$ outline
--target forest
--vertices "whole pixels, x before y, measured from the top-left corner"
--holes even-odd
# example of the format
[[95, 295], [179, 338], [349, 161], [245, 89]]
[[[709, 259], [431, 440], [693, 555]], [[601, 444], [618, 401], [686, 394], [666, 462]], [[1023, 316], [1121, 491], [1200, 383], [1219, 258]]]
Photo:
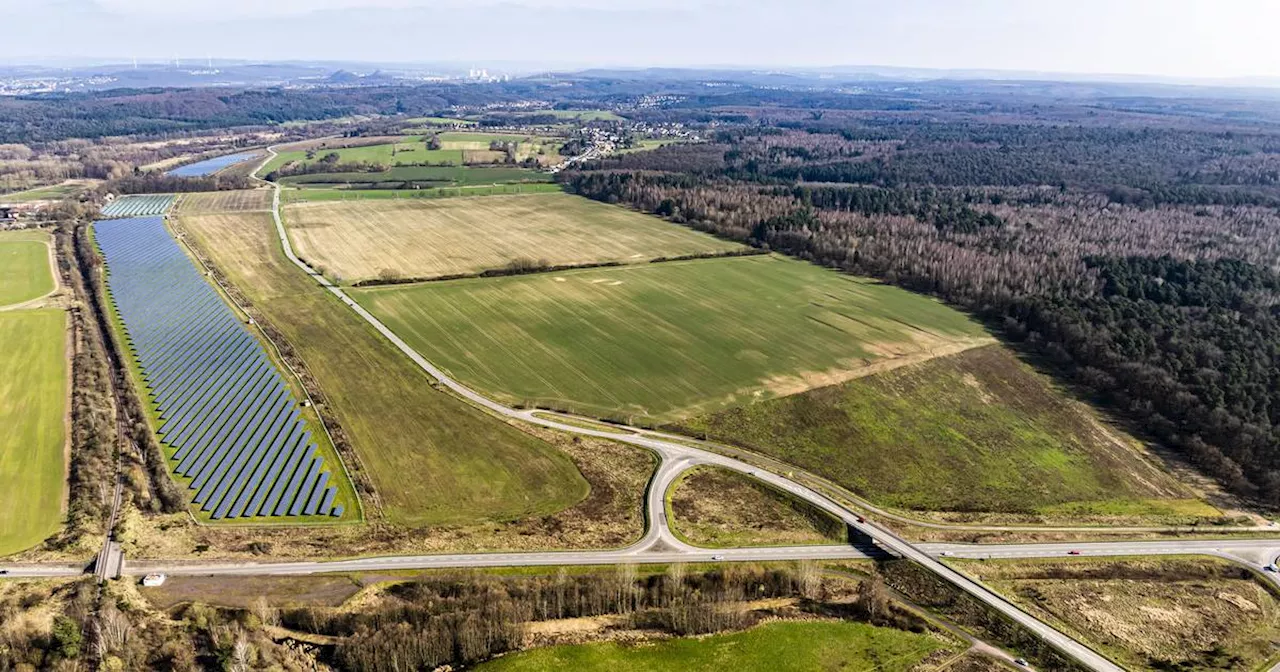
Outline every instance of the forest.
[[934, 295], [983, 319], [994, 332], [1156, 441], [1174, 448], [1235, 493], [1280, 506], [1280, 247], [1280, 125], [1259, 120], [1241, 122], [1206, 119], [1207, 113], [1163, 116], [1118, 111], [1100, 104], [1083, 111], [1076, 103], [992, 112], [964, 102], [923, 113], [911, 109], [846, 111], [734, 107], [745, 123], [721, 123], [712, 141], [608, 158], [562, 173], [567, 189], [598, 200], [627, 204], [700, 230]]

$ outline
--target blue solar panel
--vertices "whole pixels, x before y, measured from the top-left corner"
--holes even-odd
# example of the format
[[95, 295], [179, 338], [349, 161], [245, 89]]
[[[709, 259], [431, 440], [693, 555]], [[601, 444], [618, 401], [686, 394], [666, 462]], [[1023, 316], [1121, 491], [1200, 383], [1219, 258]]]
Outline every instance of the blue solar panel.
[[[169, 234], [159, 216], [98, 221], [95, 225], [95, 237], [106, 261], [108, 293], [125, 327], [125, 344], [136, 357], [149, 396], [158, 408], [160, 441], [171, 449], [170, 467], [178, 474], [189, 478], [194, 501], [217, 520], [276, 515], [324, 515], [342, 517], [344, 506], [335, 502], [337, 490], [286, 382], [258, 341]], [[171, 196], [142, 199], [119, 199], [112, 204], [118, 213], [171, 205]]]

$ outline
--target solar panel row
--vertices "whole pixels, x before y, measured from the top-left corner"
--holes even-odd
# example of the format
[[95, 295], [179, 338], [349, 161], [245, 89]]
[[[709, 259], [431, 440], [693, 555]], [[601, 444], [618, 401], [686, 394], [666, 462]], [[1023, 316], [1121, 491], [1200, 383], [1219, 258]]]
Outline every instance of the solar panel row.
[[201, 177], [215, 173], [227, 167], [247, 160], [253, 157], [255, 153], [249, 152], [221, 156], [179, 167], [168, 172], [167, 175], [178, 177]]
[[161, 215], [167, 212], [175, 200], [175, 196], [170, 194], [149, 194], [145, 195], [130, 195], [117, 197], [102, 208], [101, 215], [105, 218], [122, 218]]
[[189, 479], [194, 503], [214, 519], [235, 519], [264, 516], [343, 515], [343, 506], [334, 504], [337, 493], [293, 395], [265, 351], [172, 238], [160, 217], [105, 220], [95, 223], [95, 235], [108, 269], [108, 292], [125, 327], [127, 345], [137, 358], [148, 392], [160, 415], [160, 441], [172, 449], [171, 466], [176, 474]]

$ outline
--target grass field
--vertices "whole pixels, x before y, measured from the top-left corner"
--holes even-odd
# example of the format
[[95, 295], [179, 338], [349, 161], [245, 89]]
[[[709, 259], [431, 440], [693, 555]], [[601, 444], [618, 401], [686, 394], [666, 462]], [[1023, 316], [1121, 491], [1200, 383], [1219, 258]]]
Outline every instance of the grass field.
[[95, 180], [68, 180], [59, 184], [36, 188], [23, 191], [4, 194], [0, 194], [0, 203], [19, 203], [40, 200], [57, 200], [68, 197], [90, 188], [99, 181]]
[[[501, 153], [490, 155], [491, 142], [518, 142], [517, 160], [532, 156], [545, 155], [557, 156], [562, 140], [527, 135], [456, 132], [439, 133], [440, 149], [428, 149], [426, 135], [407, 136], [392, 142], [345, 148], [326, 148], [306, 149], [282, 152], [269, 163], [263, 175], [286, 164], [301, 166], [312, 165], [328, 154], [335, 153], [339, 156], [338, 163], [366, 163], [385, 167], [433, 165], [448, 165], [459, 166], [465, 163], [485, 163], [502, 160], [506, 156]], [[468, 156], [471, 151], [483, 153]]]
[[623, 148], [616, 150], [616, 154], [627, 154], [650, 150], [669, 145], [681, 143], [682, 140], [674, 138], [668, 139], [640, 139], [634, 146], [627, 148]]
[[21, 303], [44, 296], [55, 289], [55, 282], [50, 264], [49, 245], [53, 242], [49, 234], [41, 231], [1, 231], [0, 236], [0, 307]]
[[668, 509], [671, 529], [685, 542], [702, 547], [738, 547], [771, 545], [838, 544], [848, 540], [844, 523], [826, 512], [738, 472], [717, 467], [704, 466], [692, 469], [681, 476], [668, 493]]
[[377, 172], [325, 173], [284, 177], [278, 181], [283, 185], [319, 185], [324, 186], [343, 185], [366, 186], [400, 183], [416, 184], [429, 187], [462, 186], [527, 182], [550, 182], [550, 177], [543, 173], [529, 169], [509, 167], [425, 166], [400, 166]]
[[1129, 670], [1263, 670], [1279, 659], [1274, 645], [1280, 628], [1280, 600], [1246, 570], [1214, 558], [1189, 558], [1036, 560], [987, 562], [964, 561], [958, 565], [1038, 616], [1104, 653]]
[[515, 519], [559, 511], [587, 497], [587, 483], [564, 453], [431, 387], [428, 377], [356, 315], [285, 260], [268, 213], [225, 213], [180, 216], [179, 223], [289, 342], [329, 400], [326, 411], [340, 423], [373, 480], [385, 514], [391, 521], [421, 525]]
[[483, 672], [548, 672], [555, 670], [618, 672], [655, 672], [671, 670], [716, 672], [727, 670], [738, 672], [762, 671], [777, 672], [827, 670], [873, 670], [884, 672], [915, 670], [930, 655], [948, 648], [946, 642], [932, 636], [850, 622], [775, 622], [742, 632], [698, 638], [683, 638], [633, 644], [607, 643], [559, 646], [508, 655], [476, 667]]
[[64, 500], [67, 387], [66, 337], [67, 319], [63, 310], [42, 310], [0, 312], [0, 403], [0, 556], [8, 555], [35, 545], [59, 529], [62, 519], [62, 505]]
[[399, 278], [426, 278], [500, 268], [516, 258], [547, 260], [552, 266], [604, 262], [645, 262], [655, 257], [712, 253], [743, 248], [735, 243], [727, 242], [637, 212], [559, 193], [425, 201], [408, 199], [318, 203], [288, 207], [285, 212], [292, 240], [300, 256], [317, 263], [346, 282], [380, 277], [385, 272]]
[[688, 433], [746, 446], [826, 477], [882, 505], [922, 510], [1035, 512], [1053, 510], [1076, 517], [1091, 514], [1218, 515], [1210, 506], [1187, 500], [1193, 495], [1139, 451], [1134, 439], [1101, 424], [1087, 408], [1071, 400], [1001, 346], [991, 345], [796, 395], [696, 418], [681, 424]]
[[562, 193], [562, 186], [554, 183], [531, 182], [509, 184], [454, 187], [441, 187], [422, 189], [357, 189], [335, 188], [292, 188], [282, 190], [282, 204], [324, 201], [386, 200], [409, 199], [430, 199], [506, 195], [549, 193]]
[[840, 274], [783, 257], [755, 256], [628, 266], [477, 280], [463, 280], [354, 290], [354, 296], [422, 354], [466, 382], [509, 402], [571, 409], [593, 417], [612, 417], [641, 421], [666, 421], [790, 393], [856, 376], [874, 362], [986, 337], [980, 327], [959, 313], [935, 301], [893, 287]]

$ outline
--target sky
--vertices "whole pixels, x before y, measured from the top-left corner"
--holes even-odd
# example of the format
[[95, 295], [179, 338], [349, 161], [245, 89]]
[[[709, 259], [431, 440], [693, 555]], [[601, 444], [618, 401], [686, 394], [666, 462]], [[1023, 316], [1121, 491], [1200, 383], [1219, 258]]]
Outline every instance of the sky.
[[1280, 78], [1280, 54], [1274, 33], [1280, 23], [1280, 0], [341, 0], [0, 0], [0, 24], [6, 28], [0, 47], [0, 63], [17, 64], [91, 60], [202, 58], [485, 64], [507, 62], [572, 66], [725, 66], [752, 67], [883, 66], [1148, 75], [1181, 78]]

